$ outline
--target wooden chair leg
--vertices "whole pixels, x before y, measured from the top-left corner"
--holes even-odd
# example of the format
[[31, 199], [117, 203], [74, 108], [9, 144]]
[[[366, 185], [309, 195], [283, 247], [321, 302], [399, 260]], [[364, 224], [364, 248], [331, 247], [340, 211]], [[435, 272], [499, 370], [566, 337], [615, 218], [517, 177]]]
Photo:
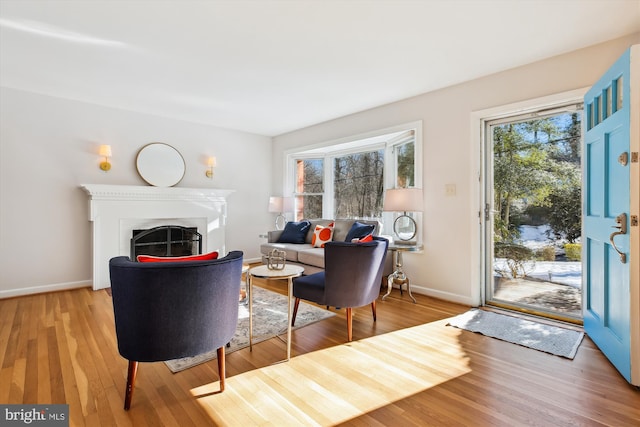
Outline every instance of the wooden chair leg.
[[130, 408], [136, 378], [138, 365], [138, 361], [129, 361], [128, 366], [127, 384], [126, 385], [124, 406], [124, 410], [129, 410]]
[[376, 301], [374, 300], [371, 304], [371, 305], [373, 316], [374, 323], [377, 319], [376, 310]]
[[296, 298], [294, 304], [294, 306], [292, 316], [291, 325], [292, 327], [295, 326], [295, 321], [298, 309], [299, 308], [300, 298]]
[[220, 383], [220, 392], [223, 392], [225, 388], [226, 369], [225, 350], [224, 346], [217, 349], [217, 355], [218, 367]]
[[346, 309], [347, 327], [348, 337], [348, 341], [351, 342], [352, 340], [352, 308], [350, 307]]

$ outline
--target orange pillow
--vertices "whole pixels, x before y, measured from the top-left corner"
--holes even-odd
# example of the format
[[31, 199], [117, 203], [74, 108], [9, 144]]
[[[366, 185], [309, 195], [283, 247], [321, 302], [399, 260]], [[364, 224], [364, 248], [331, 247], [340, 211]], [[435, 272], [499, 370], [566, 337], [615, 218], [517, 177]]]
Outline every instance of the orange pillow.
[[372, 234], [370, 234], [360, 239], [354, 239], [353, 238], [352, 243], [361, 243], [370, 242], [374, 240]]
[[322, 248], [324, 247], [326, 243], [331, 241], [333, 236], [334, 228], [334, 223], [332, 222], [326, 226], [316, 225], [314, 232], [311, 243], [313, 247]]
[[192, 261], [213, 260], [218, 258], [218, 251], [214, 251], [209, 253], [186, 256], [170, 257], [162, 257], [146, 255], [137, 255], [137, 262], [169, 262]]

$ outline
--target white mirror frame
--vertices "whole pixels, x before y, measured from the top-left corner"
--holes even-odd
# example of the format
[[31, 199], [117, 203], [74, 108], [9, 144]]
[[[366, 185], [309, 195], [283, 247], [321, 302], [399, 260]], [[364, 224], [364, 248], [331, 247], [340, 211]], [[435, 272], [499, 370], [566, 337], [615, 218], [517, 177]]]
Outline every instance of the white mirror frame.
[[141, 148], [137, 155], [136, 162], [136, 166], [139, 174], [148, 184], [158, 187], [170, 187], [175, 185], [183, 179], [185, 173], [186, 167], [184, 159], [180, 153], [173, 147], [167, 144], [158, 142], [148, 144]]

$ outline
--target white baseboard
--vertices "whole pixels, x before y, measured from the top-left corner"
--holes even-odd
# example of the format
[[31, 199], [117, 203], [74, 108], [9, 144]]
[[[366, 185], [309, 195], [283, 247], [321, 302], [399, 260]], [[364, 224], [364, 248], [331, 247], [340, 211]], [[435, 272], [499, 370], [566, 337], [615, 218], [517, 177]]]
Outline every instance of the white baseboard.
[[85, 281], [69, 282], [37, 286], [17, 289], [5, 290], [0, 290], [0, 299], [16, 297], [36, 294], [59, 291], [74, 289], [85, 287], [91, 287], [92, 285], [91, 279]]
[[[455, 303], [461, 304], [467, 306], [478, 306], [471, 297], [464, 296], [447, 292], [436, 290], [422, 286], [412, 284], [411, 287], [412, 293], [424, 295]], [[398, 289], [398, 286], [394, 284], [394, 289]], [[406, 286], [403, 286], [403, 291], [406, 291]]]

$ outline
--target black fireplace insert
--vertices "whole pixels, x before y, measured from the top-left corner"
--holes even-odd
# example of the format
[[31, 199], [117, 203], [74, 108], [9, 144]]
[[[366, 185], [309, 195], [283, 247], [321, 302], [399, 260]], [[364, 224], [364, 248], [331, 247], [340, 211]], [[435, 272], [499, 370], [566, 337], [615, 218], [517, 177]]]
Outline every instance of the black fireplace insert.
[[197, 231], [197, 227], [186, 227], [174, 225], [162, 225], [150, 229], [140, 230], [133, 230], [130, 249], [131, 259], [136, 260], [138, 255], [165, 256], [184, 256], [202, 254], [202, 235]]

